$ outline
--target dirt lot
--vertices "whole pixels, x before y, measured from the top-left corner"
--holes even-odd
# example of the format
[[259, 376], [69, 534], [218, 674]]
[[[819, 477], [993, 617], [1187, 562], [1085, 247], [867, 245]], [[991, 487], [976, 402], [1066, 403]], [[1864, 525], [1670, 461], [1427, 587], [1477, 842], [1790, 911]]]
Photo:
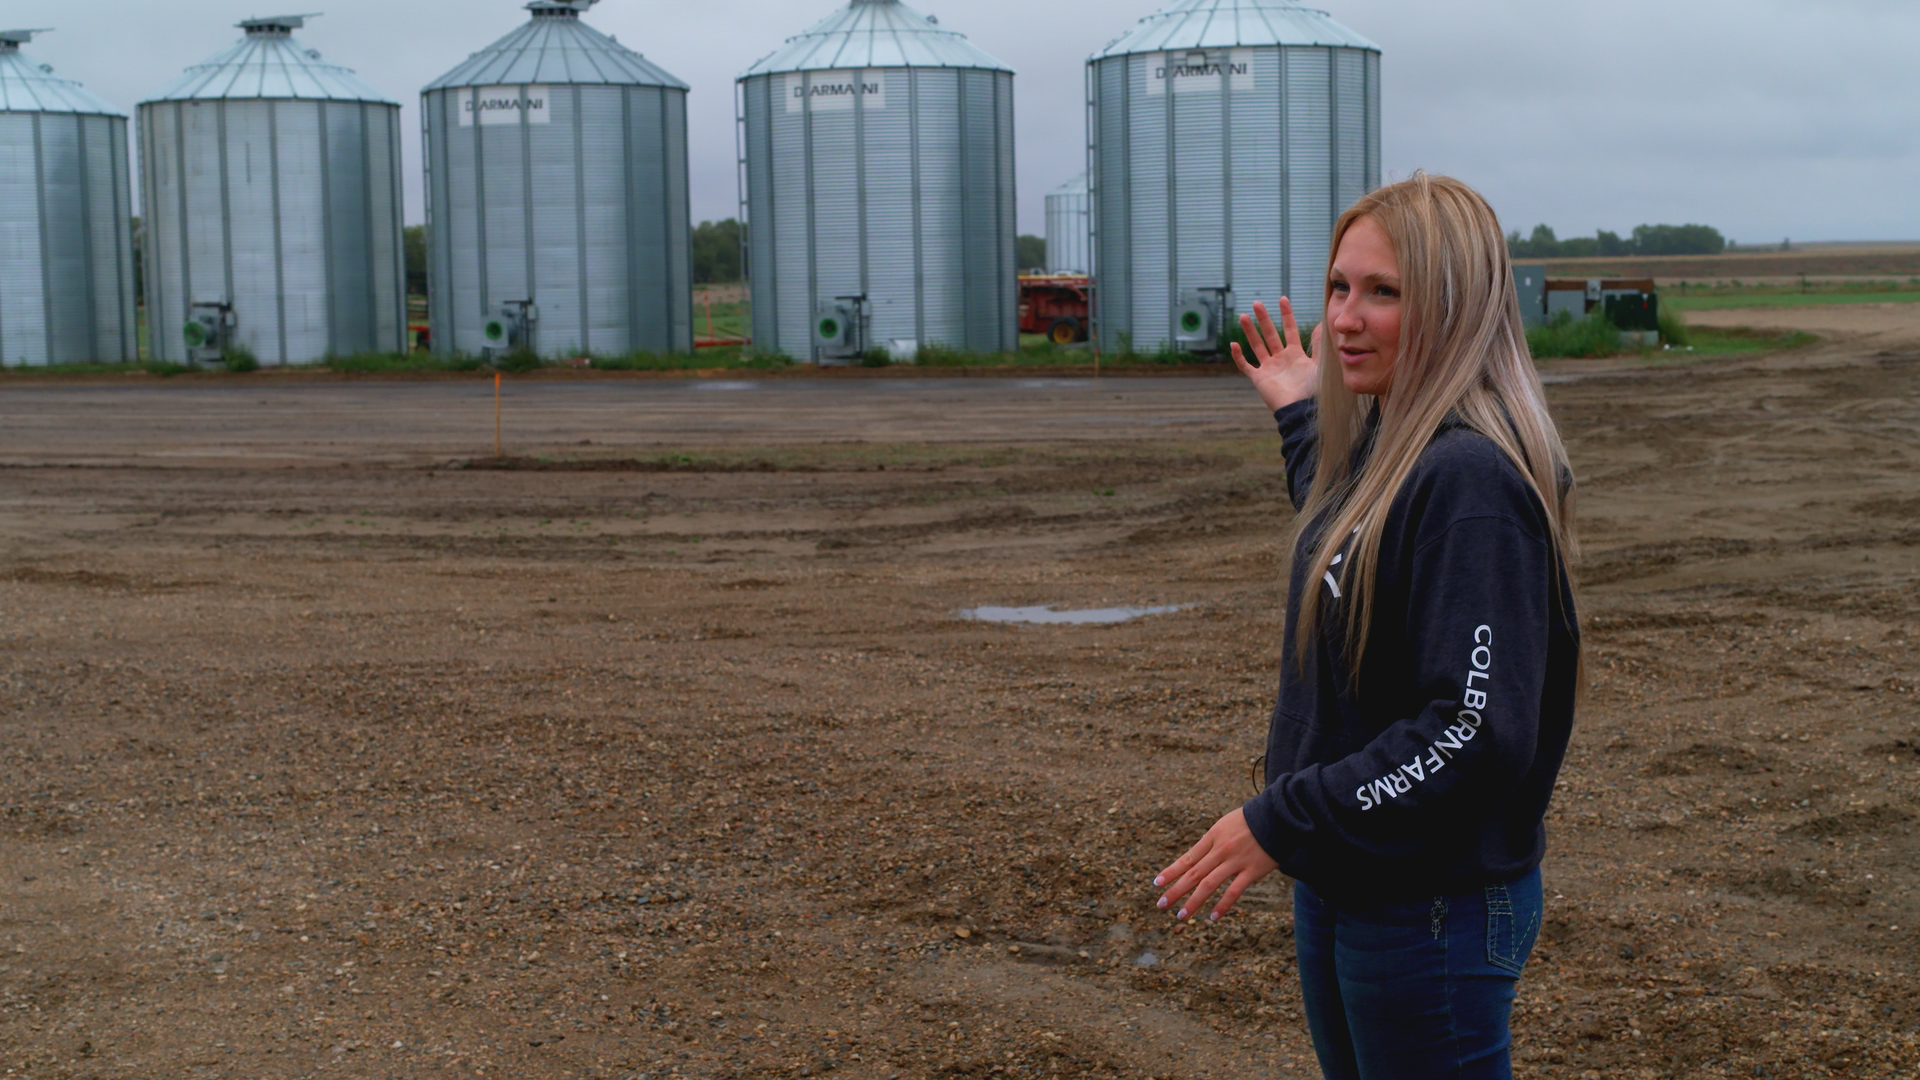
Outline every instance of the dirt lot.
[[[7, 1077], [1194, 1077], [1310, 1076], [1282, 882], [1268, 881], [1221, 927], [1178, 932], [1151, 909], [1150, 874], [1246, 793], [1276, 675], [1287, 515], [1276, 442], [1257, 404], [1232, 380], [591, 382], [511, 386], [506, 434], [526, 469], [463, 468], [492, 444], [491, 401], [477, 382], [276, 384], [239, 378], [211, 383], [0, 384], [0, 1061]], [[1536, 1077], [1913, 1077], [1920, 1068], [1920, 706], [1920, 327], [1878, 314], [1803, 351], [1698, 367], [1587, 362], [1554, 368], [1552, 394], [1582, 477], [1590, 691], [1550, 825], [1549, 916], [1515, 1016], [1520, 1069]], [[1186, 604], [1183, 611], [1112, 627], [998, 627], [955, 617], [974, 604]], [[1767, 318], [1867, 316], [1808, 308]]]

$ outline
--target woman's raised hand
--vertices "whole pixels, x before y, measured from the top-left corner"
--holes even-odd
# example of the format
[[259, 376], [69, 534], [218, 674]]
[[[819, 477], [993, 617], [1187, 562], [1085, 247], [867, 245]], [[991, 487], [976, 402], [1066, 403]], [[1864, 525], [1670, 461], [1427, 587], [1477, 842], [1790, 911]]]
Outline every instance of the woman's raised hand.
[[1245, 355], [1239, 343], [1233, 343], [1231, 350], [1237, 366], [1247, 376], [1270, 410], [1279, 409], [1312, 396], [1318, 384], [1318, 363], [1314, 358], [1320, 354], [1324, 324], [1315, 328], [1312, 338], [1312, 354], [1308, 352], [1300, 334], [1289, 299], [1284, 297], [1279, 301], [1282, 323], [1277, 329], [1264, 303], [1255, 303], [1253, 316], [1240, 316], [1241, 327], [1254, 355], [1250, 358]]

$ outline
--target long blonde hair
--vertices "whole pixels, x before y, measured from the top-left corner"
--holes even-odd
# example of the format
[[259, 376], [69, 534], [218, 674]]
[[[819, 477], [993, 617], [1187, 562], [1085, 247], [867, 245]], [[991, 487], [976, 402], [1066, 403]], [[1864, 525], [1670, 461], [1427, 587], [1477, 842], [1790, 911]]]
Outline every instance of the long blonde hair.
[[1527, 479], [1549, 520], [1556, 564], [1564, 568], [1576, 555], [1566, 451], [1549, 413], [1523, 328], [1510, 257], [1496, 214], [1482, 196], [1458, 179], [1421, 173], [1366, 195], [1340, 217], [1334, 232], [1325, 295], [1332, 300], [1332, 262], [1347, 231], [1361, 218], [1372, 218], [1390, 238], [1400, 267], [1402, 304], [1401, 339], [1389, 394], [1380, 400], [1378, 429], [1357, 473], [1355, 456], [1366, 433], [1369, 401], [1344, 386], [1334, 333], [1327, 325], [1319, 358], [1317, 471], [1298, 528], [1319, 530], [1307, 558], [1309, 566], [1294, 649], [1304, 669], [1323, 620], [1320, 583], [1344, 548], [1351, 546], [1340, 567], [1341, 592], [1350, 604], [1345, 629], [1347, 666], [1356, 688], [1373, 612], [1379, 553], [1388, 512], [1422, 453], [1451, 416], [1497, 444]]

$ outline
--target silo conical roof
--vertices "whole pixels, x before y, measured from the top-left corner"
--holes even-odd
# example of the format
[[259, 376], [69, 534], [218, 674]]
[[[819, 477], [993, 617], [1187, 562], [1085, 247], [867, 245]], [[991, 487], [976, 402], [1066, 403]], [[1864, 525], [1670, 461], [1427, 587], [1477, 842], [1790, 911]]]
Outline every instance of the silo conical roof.
[[1093, 55], [1093, 59], [1151, 52], [1237, 47], [1287, 46], [1292, 47], [1345, 47], [1379, 51], [1379, 46], [1334, 20], [1329, 13], [1285, 0], [1175, 0]]
[[920, 13], [895, 0], [852, 0], [851, 4], [795, 38], [750, 68], [741, 78], [798, 71], [904, 67], [959, 68], [1011, 71], [1009, 67], [954, 31], [940, 28], [936, 19]]
[[20, 51], [20, 46], [30, 42], [36, 34], [47, 32], [43, 30], [0, 31], [0, 112], [32, 112], [94, 114], [122, 117], [126, 115], [86, 90], [79, 82], [55, 76], [51, 67], [36, 63]]
[[598, 0], [537, 0], [526, 5], [534, 18], [500, 40], [473, 55], [444, 76], [425, 87], [423, 92], [468, 87], [527, 85], [582, 85], [657, 86], [688, 91], [689, 85], [604, 34], [581, 22], [578, 16]]
[[1088, 172], [1083, 172], [1062, 184], [1048, 193], [1049, 197], [1056, 196], [1063, 196], [1086, 195], [1090, 193]]
[[391, 105], [398, 104], [360, 79], [351, 69], [326, 62], [319, 51], [307, 48], [292, 37], [292, 32], [303, 27], [306, 16], [282, 16], [248, 20], [239, 24], [246, 34], [241, 42], [195, 66], [147, 100], [162, 101], [284, 99], [360, 101]]

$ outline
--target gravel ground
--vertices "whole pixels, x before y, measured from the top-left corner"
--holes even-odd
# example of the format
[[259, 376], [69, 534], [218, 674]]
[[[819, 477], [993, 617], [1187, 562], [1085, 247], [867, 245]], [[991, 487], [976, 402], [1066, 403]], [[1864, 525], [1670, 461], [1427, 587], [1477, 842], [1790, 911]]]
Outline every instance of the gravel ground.
[[[542, 384], [510, 387], [510, 468], [490, 467], [491, 399], [473, 384], [0, 385], [0, 1063], [7, 1077], [1175, 1077], [1315, 1076], [1294, 977], [1285, 884], [1267, 881], [1221, 926], [1177, 928], [1152, 909], [1151, 874], [1246, 794], [1276, 676], [1287, 514], [1276, 439], [1242, 388], [1225, 379], [1058, 384], [1008, 381], [766, 382], [708, 394], [693, 384]], [[1548, 919], [1514, 1018], [1520, 1072], [1536, 1077], [1911, 1077], [1920, 1071], [1920, 840], [1920, 344], [1876, 324], [1791, 354], [1681, 369], [1620, 362], [1556, 367], [1552, 395], [1581, 475], [1589, 690], [1550, 825]], [[1182, 610], [1116, 626], [995, 626], [956, 617], [983, 605], [1180, 605]]]

